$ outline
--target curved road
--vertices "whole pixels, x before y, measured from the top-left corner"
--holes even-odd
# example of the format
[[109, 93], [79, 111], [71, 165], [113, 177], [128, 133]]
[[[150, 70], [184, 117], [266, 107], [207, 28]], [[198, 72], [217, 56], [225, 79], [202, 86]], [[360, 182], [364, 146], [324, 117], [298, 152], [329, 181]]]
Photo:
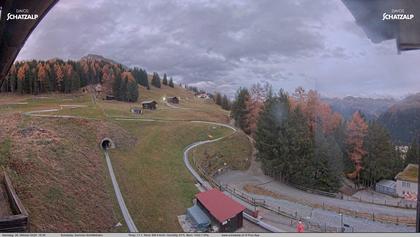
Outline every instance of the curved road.
[[[229, 128], [233, 130], [233, 133], [216, 139], [200, 141], [191, 144], [186, 147], [183, 154], [183, 160], [185, 165], [190, 172], [193, 176], [199, 183], [202, 186], [206, 189], [211, 189], [212, 187], [209, 183], [202, 178], [194, 169], [190, 163], [188, 157], [189, 151], [190, 151], [194, 148], [204, 144], [216, 142], [229, 136], [237, 132], [237, 129], [227, 124], [219, 123], [215, 122], [199, 121], [192, 121], [190, 122], [200, 123], [211, 124], [219, 126], [221, 126]], [[285, 231], [271, 225], [251, 216], [246, 213], [243, 213], [245, 219], [256, 224], [269, 231], [277, 233], [280, 232], [285, 232]]]

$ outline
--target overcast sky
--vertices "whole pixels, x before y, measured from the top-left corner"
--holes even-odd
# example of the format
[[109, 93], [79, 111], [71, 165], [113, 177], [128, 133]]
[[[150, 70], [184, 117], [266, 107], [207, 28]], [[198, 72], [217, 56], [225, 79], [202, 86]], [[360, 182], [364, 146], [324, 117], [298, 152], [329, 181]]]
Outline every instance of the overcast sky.
[[266, 81], [272, 84], [275, 89], [284, 88], [289, 91], [293, 91], [295, 87], [315, 88], [324, 95], [342, 97], [347, 95], [379, 97], [386, 96], [400, 97], [411, 93], [420, 92], [420, 50], [398, 54], [394, 39], [373, 45], [359, 26], [355, 24], [354, 18], [341, 1], [331, 0], [304, 1], [288, 0], [238, 0], [203, 1], [195, 0], [60, 0], [45, 17], [32, 34], [18, 56], [18, 60], [29, 59], [47, 59], [57, 57], [65, 59], [77, 59], [89, 53], [99, 54], [130, 66], [141, 66], [149, 71], [166, 72], [177, 82], [186, 83], [211, 91], [217, 90], [232, 96], [239, 86], [248, 86], [259, 81]]

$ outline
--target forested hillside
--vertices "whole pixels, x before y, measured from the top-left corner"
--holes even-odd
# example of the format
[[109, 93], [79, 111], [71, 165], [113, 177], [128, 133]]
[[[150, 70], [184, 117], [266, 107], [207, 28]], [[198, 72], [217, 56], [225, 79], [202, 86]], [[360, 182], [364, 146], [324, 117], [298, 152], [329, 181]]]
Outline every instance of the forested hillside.
[[116, 99], [124, 101], [137, 101], [138, 96], [137, 83], [148, 88], [149, 84], [147, 77], [147, 73], [144, 69], [136, 68], [128, 68], [111, 60], [106, 60], [102, 57], [89, 55], [89, 57], [84, 57], [78, 61], [55, 59], [45, 61], [39, 60], [16, 62], [11, 69], [0, 89], [1, 92], [9, 92], [23, 94], [37, 94], [51, 92], [71, 93], [79, 90], [79, 89], [88, 85], [101, 84], [106, 92], [115, 94]]
[[409, 96], [403, 100], [393, 106], [380, 116], [379, 120], [390, 132], [394, 141], [400, 144], [410, 144], [414, 139], [418, 139], [420, 136], [420, 93]]
[[323, 98], [323, 100], [327, 102], [331, 107], [335, 111], [340, 113], [346, 119], [350, 119], [354, 112], [358, 111], [362, 112], [366, 119], [371, 120], [377, 119], [378, 117], [390, 107], [397, 102], [395, 99], [389, 98], [366, 98], [358, 97], [349, 96], [342, 98]]
[[358, 111], [354, 112], [349, 119], [345, 119], [338, 113], [333, 111], [329, 105], [323, 101], [318, 93], [312, 90], [306, 92], [303, 88], [299, 88], [291, 95], [281, 90], [277, 93], [273, 92], [269, 86], [262, 86], [257, 84], [249, 89], [243, 88], [239, 89], [232, 107], [232, 116], [235, 120], [237, 126], [255, 138], [257, 151], [257, 156], [261, 160], [263, 169], [266, 174], [283, 181], [309, 188], [327, 191], [337, 191], [341, 186], [341, 180], [344, 175], [355, 182], [367, 186], [372, 186], [378, 181], [384, 178], [393, 178], [403, 167], [403, 161], [395, 149], [387, 130], [377, 122], [368, 120]]

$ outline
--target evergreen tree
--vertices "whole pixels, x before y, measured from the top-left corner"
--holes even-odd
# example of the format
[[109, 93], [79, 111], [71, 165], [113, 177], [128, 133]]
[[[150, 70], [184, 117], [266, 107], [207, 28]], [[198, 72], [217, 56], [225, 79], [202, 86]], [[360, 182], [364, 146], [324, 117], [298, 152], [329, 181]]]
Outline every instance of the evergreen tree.
[[[263, 110], [260, 115], [257, 125], [255, 143], [257, 151], [257, 157], [262, 163], [262, 169], [266, 174], [276, 178], [283, 179], [283, 174], [287, 174], [287, 168], [285, 164], [285, 157], [287, 158], [288, 154], [286, 138], [284, 136], [284, 126], [281, 125], [288, 116], [289, 108], [290, 106], [287, 99], [287, 95], [281, 93], [279, 97], [270, 97], [265, 101]], [[235, 105], [233, 105], [232, 112], [234, 111]]]
[[[246, 104], [249, 99], [249, 93], [247, 89], [245, 88], [239, 88], [237, 92], [235, 98], [235, 100], [232, 105], [231, 112], [231, 116], [235, 121], [235, 125], [242, 129], [243, 130], [247, 130], [248, 125], [247, 122], [246, 118], [247, 114], [248, 113]], [[223, 105], [223, 98], [222, 100], [222, 107]], [[216, 96], [216, 100], [217, 102], [217, 98]]]
[[142, 84], [140, 84], [144, 86], [149, 90], [150, 88], [149, 82], [148, 78], [148, 75], [146, 71], [147, 70], [142, 70], [142, 78], [141, 76], [142, 80]]
[[222, 106], [221, 104], [222, 109], [226, 110], [230, 110], [231, 109], [230, 102], [226, 95], [224, 95], [222, 99]]
[[161, 88], [161, 81], [159, 76], [158, 73], [154, 72], [156, 73], [153, 73], [153, 75], [151, 83], [154, 87], [159, 88]]
[[122, 83], [122, 79], [120, 73], [117, 73], [115, 76], [115, 78], [113, 84], [113, 89], [112, 89], [114, 97], [118, 100], [122, 99], [121, 98], [120, 90]]
[[218, 92], [216, 92], [215, 101], [216, 104], [221, 106], [222, 104], [222, 95]]
[[129, 102], [136, 102], [139, 96], [138, 87], [138, 85], [136, 81], [132, 80], [131, 79], [128, 83], [127, 90], [127, 98]]
[[168, 87], [174, 88], [174, 84], [172, 78], [173, 77], [171, 77], [168, 84], [170, 86]]
[[313, 183], [311, 186], [318, 189], [318, 188], [325, 191], [334, 191], [338, 190], [341, 186], [341, 180], [343, 169], [343, 154], [338, 144], [333, 136], [326, 136], [319, 128], [315, 134], [315, 139], [314, 156], [313, 163], [314, 175], [312, 178]]
[[78, 91], [80, 88], [80, 78], [78, 73], [76, 72], [72, 74], [71, 83], [71, 89], [74, 93], [74, 91]]
[[162, 84], [164, 85], [168, 85], [168, 82], [166, 73], [165, 72], [163, 77]]
[[368, 127], [367, 135], [364, 140], [364, 149], [366, 152], [362, 160], [363, 169], [360, 174], [360, 182], [367, 186], [374, 186], [376, 182], [382, 179], [392, 179], [403, 167], [403, 161], [395, 150], [388, 133], [378, 122], [371, 122]]
[[72, 81], [73, 75], [74, 73], [72, 72], [70, 73], [69, 73], [65, 75], [63, 80], [64, 88], [64, 92], [66, 93], [70, 93], [72, 90]]
[[409, 147], [407, 152], [406, 154], [405, 161], [405, 165], [412, 164], [418, 164], [418, 160], [420, 157], [420, 150], [419, 143], [417, 139], [414, 139]]
[[128, 86], [128, 80], [127, 78], [123, 78], [121, 83], [119, 91], [119, 96], [120, 96], [119, 100], [123, 101], [127, 101], [128, 99], [127, 93], [128, 89], [127, 90]]
[[303, 111], [300, 106], [291, 106], [288, 95], [281, 90], [278, 95], [268, 94], [262, 110], [258, 119], [255, 137], [257, 152], [257, 158], [261, 160], [263, 170], [266, 174], [278, 179], [300, 186], [327, 191], [337, 191], [341, 184], [342, 164], [342, 153], [333, 136], [326, 136], [320, 126], [314, 126], [316, 130], [312, 134], [309, 119]]

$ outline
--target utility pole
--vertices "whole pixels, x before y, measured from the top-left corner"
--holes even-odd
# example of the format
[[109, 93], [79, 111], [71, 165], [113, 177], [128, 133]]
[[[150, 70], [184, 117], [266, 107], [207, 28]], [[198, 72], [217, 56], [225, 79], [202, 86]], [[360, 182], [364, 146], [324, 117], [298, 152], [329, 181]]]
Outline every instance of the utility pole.
[[[419, 233], [420, 233], [420, 176], [419, 171], [420, 167], [420, 155], [416, 153], [418, 153], [418, 151], [414, 152], [418, 155], [417, 160], [418, 161], [417, 164], [419, 168], [418, 167], [417, 174], [417, 187], [418, 185], [417, 194], [417, 199], [416, 216], [416, 232]], [[420, 142], [419, 137], [420, 139], [420, 135], [419, 134], [417, 140], [418, 146], [417, 144], [417, 149], [419, 149]]]

